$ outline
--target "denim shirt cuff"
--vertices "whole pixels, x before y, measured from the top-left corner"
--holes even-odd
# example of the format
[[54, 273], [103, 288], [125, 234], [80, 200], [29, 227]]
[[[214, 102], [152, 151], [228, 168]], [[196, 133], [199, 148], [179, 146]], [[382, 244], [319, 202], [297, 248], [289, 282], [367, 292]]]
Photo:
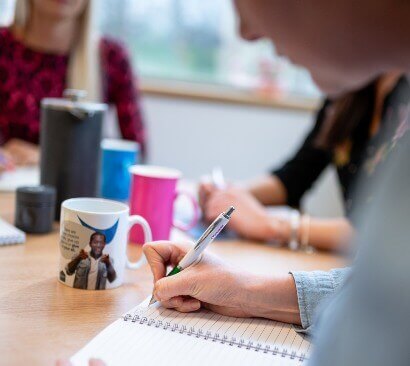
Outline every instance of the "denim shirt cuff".
[[322, 271], [313, 271], [309, 272], [301, 271], [290, 272], [294, 279], [296, 287], [299, 308], [302, 326], [302, 328], [296, 328], [296, 330], [306, 333], [311, 333], [314, 320], [318, 306], [331, 294], [334, 293], [337, 288], [346, 276], [348, 269], [340, 269], [342, 270]]

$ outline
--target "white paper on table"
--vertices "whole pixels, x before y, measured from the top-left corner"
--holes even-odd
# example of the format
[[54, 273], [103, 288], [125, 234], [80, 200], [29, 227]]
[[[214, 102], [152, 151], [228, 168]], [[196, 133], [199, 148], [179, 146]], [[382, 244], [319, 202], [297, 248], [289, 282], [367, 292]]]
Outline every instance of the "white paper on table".
[[15, 170], [3, 172], [0, 176], [0, 191], [7, 192], [11, 192], [15, 191], [18, 187], [23, 186], [34, 186], [39, 185], [40, 181], [40, 171], [38, 167], [26, 167], [16, 168]]
[[204, 309], [194, 313], [180, 313], [176, 311], [162, 308], [157, 304], [147, 308], [149, 297], [144, 302], [131, 310], [121, 318], [109, 326], [70, 359], [74, 366], [86, 366], [90, 358], [97, 358], [103, 360], [109, 366], [139, 364], [144, 365], [167, 365], [172, 366], [213, 365], [303, 365], [310, 348], [310, 344], [304, 335], [297, 333], [291, 325], [264, 319], [248, 319], [223, 316]]

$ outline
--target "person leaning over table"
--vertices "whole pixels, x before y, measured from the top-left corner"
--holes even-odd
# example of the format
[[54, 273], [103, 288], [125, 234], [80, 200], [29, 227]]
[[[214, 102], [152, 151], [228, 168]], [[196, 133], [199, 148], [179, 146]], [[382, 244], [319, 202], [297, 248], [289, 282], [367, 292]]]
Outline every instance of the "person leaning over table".
[[[410, 36], [410, 24], [404, 21], [410, 14], [410, 5], [394, 0], [396, 7], [391, 8], [391, 1], [381, 0], [376, 5], [368, 0], [355, 3], [356, 12], [351, 12], [352, 1], [331, 2], [319, 1], [313, 6], [298, 1], [252, 0], [236, 0], [236, 4], [241, 20], [241, 32], [244, 38], [251, 40], [266, 37], [274, 40], [279, 52], [284, 52], [294, 60], [309, 68], [318, 85], [329, 95], [338, 95], [357, 88], [389, 70], [405, 69], [402, 56], [397, 50], [399, 44], [392, 41], [396, 38]], [[164, 278], [166, 265], [176, 265], [190, 246], [182, 243], [160, 242], [146, 244], [143, 249], [154, 276], [154, 296], [164, 306], [184, 312], [194, 311], [203, 306], [222, 314], [246, 317], [262, 317], [301, 325], [307, 332], [311, 332], [318, 306], [336, 292], [350, 275], [350, 268], [327, 271], [295, 272], [275, 277], [257, 276], [229, 265], [210, 253], [205, 253], [200, 263], [172, 277]], [[382, 125], [388, 135], [378, 158], [370, 161], [372, 181], [384, 180], [385, 165], [393, 164], [402, 150], [409, 144], [410, 116], [410, 97], [408, 87], [405, 82], [391, 94], [383, 109], [391, 113], [384, 113]], [[352, 41], [351, 34], [343, 32], [321, 42], [316, 41], [318, 27], [323, 31], [318, 34], [329, 34], [331, 25], [323, 21], [329, 14], [336, 17], [339, 26], [353, 22], [354, 27], [349, 29], [360, 35]], [[383, 20], [387, 26], [399, 18], [402, 28], [392, 27], [379, 38], [371, 31], [377, 31], [375, 18]], [[366, 212], [374, 211], [373, 204], [367, 203], [360, 219], [364, 221]], [[300, 28], [293, 26], [300, 20], [306, 28], [304, 32], [299, 32]], [[407, 58], [407, 69], [410, 70], [410, 53], [407, 49], [404, 53]], [[389, 119], [397, 125], [396, 129], [387, 128]], [[392, 62], [378, 47], [383, 47], [384, 52], [391, 52]], [[383, 19], [388, 8], [393, 19]], [[361, 306], [366, 306], [364, 300], [371, 306], [371, 299], [363, 299]], [[380, 274], [388, 270], [379, 265]], [[371, 253], [372, 242], [365, 249]], [[398, 113], [398, 119], [391, 118], [394, 113]], [[389, 247], [388, 242], [376, 244]], [[368, 199], [377, 200], [378, 194]], [[371, 284], [377, 294], [377, 285]], [[348, 309], [344, 309], [344, 313], [348, 318]], [[375, 229], [384, 231], [382, 226]], [[394, 43], [397, 48], [390, 48]], [[360, 31], [361, 27], [365, 28], [364, 32]], [[301, 43], [301, 33], [304, 38]], [[405, 198], [410, 196], [410, 191]]]
[[[37, 164], [39, 160], [40, 102], [45, 97], [62, 97], [65, 88], [81, 89], [87, 91], [87, 100], [100, 101], [115, 105], [122, 138], [139, 142], [145, 152], [145, 131], [133, 72], [127, 51], [120, 43], [108, 38], [96, 38], [92, 20], [94, 0], [75, 0], [67, 2], [48, 0], [16, 0], [14, 23], [9, 28], [0, 28], [0, 149], [9, 164], [20, 165]], [[0, 161], [0, 167], [6, 165]]]
[[[309, 363], [316, 366], [363, 365], [381, 366], [390, 365], [409, 365], [408, 339], [410, 298], [410, 255], [408, 218], [410, 214], [410, 167], [408, 160], [410, 153], [410, 122], [406, 117], [388, 147], [390, 153], [385, 162], [393, 166], [384, 172], [374, 206], [367, 206], [363, 219], [367, 219], [367, 236], [362, 236], [363, 245], [359, 248], [360, 265], [355, 267], [350, 279], [341, 286], [341, 290], [324, 309], [316, 334], [316, 344]], [[286, 53], [294, 61], [308, 68], [319, 85], [326, 93], [341, 93], [358, 88], [386, 71], [400, 69], [410, 71], [410, 47], [402, 47], [410, 42], [410, 3], [399, 0], [345, 0], [305, 2], [297, 0], [235, 0], [240, 15], [242, 35], [249, 40], [265, 37], [272, 39], [281, 53]], [[155, 292], [164, 305], [182, 311], [192, 311], [203, 305], [220, 312], [246, 316], [253, 315], [299, 323], [303, 318], [298, 306], [295, 281], [289, 276], [268, 279], [246, 274], [207, 254], [198, 265], [167, 279], [163, 278], [166, 264], [178, 262], [186, 248], [184, 244], [162, 243], [146, 245], [144, 249], [154, 274]], [[327, 271], [306, 289], [308, 295], [313, 295], [322, 300], [338, 286]], [[410, 105], [410, 98], [403, 98], [400, 91], [396, 91], [396, 96], [390, 101], [400, 103], [404, 112]], [[306, 298], [301, 297], [300, 307], [307, 307]], [[313, 315], [317, 304], [311, 304], [315, 308], [308, 310]], [[317, 291], [323, 283], [323, 291]]]
[[[318, 113], [315, 125], [295, 155], [281, 167], [273, 171], [271, 175], [260, 178], [246, 188], [235, 185], [221, 191], [208, 182], [200, 185], [199, 193], [200, 203], [206, 219], [212, 222], [226, 206], [233, 205], [238, 209], [230, 223], [230, 228], [242, 236], [252, 240], [274, 241], [284, 244], [299, 246], [311, 246], [318, 249], [344, 251], [354, 232], [351, 222], [351, 214], [356, 206], [355, 183], [364, 170], [370, 179], [374, 170], [374, 165], [382, 155], [386, 137], [385, 129], [395, 131], [401, 112], [388, 109], [389, 98], [396, 88], [410, 88], [408, 81], [400, 72], [390, 72], [379, 77], [362, 88], [333, 99], [327, 99]], [[329, 164], [335, 165], [342, 190], [347, 218], [312, 218], [307, 215], [300, 215], [296, 209], [287, 218], [273, 215], [263, 206], [286, 205], [299, 208], [302, 197], [312, 186]], [[383, 119], [386, 114], [392, 115]]]

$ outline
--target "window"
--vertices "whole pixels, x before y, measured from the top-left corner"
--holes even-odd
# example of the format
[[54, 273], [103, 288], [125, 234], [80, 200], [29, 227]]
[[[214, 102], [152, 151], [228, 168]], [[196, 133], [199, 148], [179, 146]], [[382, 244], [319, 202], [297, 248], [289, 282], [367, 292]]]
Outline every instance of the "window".
[[[235, 17], [231, 0], [96, 0], [97, 10], [96, 19], [101, 33], [121, 39], [127, 44], [140, 77], [153, 79], [157, 78], [220, 85], [278, 96], [294, 95], [301, 97], [317, 97], [319, 93], [306, 70], [296, 67], [285, 59], [275, 55], [274, 49], [269, 42], [265, 41], [251, 43], [241, 40], [236, 33]], [[1, 0], [0, 5], [0, 25], [9, 23], [13, 14], [14, 0]]]
[[231, 0], [104, 0], [97, 1], [99, 25], [101, 32], [121, 39], [128, 45], [137, 69], [142, 77], [189, 81], [199, 83], [217, 84], [272, 94], [290, 94], [309, 97], [317, 97], [319, 93], [306, 70], [291, 65], [286, 59], [276, 56], [270, 42], [260, 41], [253, 43], [242, 41], [236, 33], [235, 17]]
[[14, 0], [2, 0], [0, 3], [0, 26], [4, 26], [9, 24], [11, 23], [14, 12]]

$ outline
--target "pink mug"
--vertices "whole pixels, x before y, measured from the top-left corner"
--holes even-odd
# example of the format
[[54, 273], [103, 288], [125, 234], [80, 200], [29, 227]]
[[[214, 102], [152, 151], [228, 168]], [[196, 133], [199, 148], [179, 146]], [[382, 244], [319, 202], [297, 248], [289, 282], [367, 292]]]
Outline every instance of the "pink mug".
[[[154, 166], [142, 165], [133, 165], [129, 170], [132, 176], [130, 202], [130, 211], [131, 215], [139, 215], [146, 219], [151, 227], [153, 240], [169, 240], [171, 228], [175, 227], [183, 231], [187, 231], [193, 228], [197, 224], [199, 216], [199, 208], [196, 200], [192, 195], [187, 192], [177, 192], [176, 186], [179, 179], [182, 175], [180, 171], [173, 169]], [[193, 217], [190, 223], [185, 225], [174, 220], [174, 201], [181, 195], [186, 195], [192, 203], [194, 211]], [[140, 244], [144, 243], [144, 233], [140, 227], [135, 226], [131, 229], [130, 238], [131, 242]]]

